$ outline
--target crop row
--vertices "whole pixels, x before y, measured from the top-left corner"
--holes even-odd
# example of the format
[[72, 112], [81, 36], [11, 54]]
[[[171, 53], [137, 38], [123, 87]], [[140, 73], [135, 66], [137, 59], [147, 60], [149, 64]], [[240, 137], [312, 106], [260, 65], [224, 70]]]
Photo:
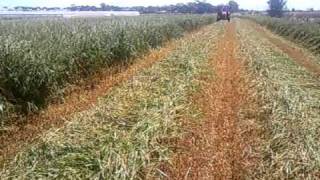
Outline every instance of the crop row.
[[[109, 67], [116, 63], [128, 63], [130, 59], [141, 55], [146, 52], [151, 48], [155, 48], [161, 45], [170, 39], [181, 37], [185, 31], [190, 31], [213, 22], [215, 18], [208, 16], [186, 15], [188, 16], [148, 16], [134, 17], [100, 18], [64, 19], [44, 19], [16, 20], [0, 21], [0, 95], [4, 99], [16, 105], [16, 108], [26, 111], [35, 110], [46, 105], [52, 96], [60, 91], [69, 83], [76, 83], [79, 79], [88, 77], [99, 70], [103, 68]], [[0, 115], [5, 108], [4, 104], [0, 102]]]
[[320, 143], [319, 139], [320, 119], [320, 88], [318, 79], [311, 74], [304, 68], [297, 64], [284, 53], [279, 52], [269, 40], [265, 38], [258, 32], [248, 24], [241, 22], [239, 27], [242, 51], [248, 62], [248, 68], [255, 78], [256, 85], [255, 88], [258, 89], [261, 108], [260, 109], [260, 114], [256, 116], [257, 122], [261, 123], [260, 126], [263, 137], [259, 149], [261, 156], [261, 162], [257, 163], [257, 168], [251, 175], [253, 179], [314, 179], [319, 174], [320, 166]]
[[261, 25], [265, 26], [272, 31], [293, 41], [307, 48], [313, 52], [320, 54], [320, 25], [316, 23], [306, 22], [296, 22], [286, 19], [266, 17], [251, 17], [249, 18], [253, 20]]

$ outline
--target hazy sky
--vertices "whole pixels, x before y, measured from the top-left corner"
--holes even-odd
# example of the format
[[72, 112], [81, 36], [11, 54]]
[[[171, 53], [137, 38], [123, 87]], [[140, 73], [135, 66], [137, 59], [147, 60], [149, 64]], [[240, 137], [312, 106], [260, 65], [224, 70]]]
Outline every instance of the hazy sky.
[[[166, 5], [170, 4], [183, 3], [193, 1], [191, 0], [0, 0], [0, 7], [5, 6], [13, 7], [18, 5], [29, 6], [41, 6], [54, 7], [52, 6], [64, 7], [68, 6], [72, 4], [81, 5], [98, 5], [102, 2], [112, 5], [125, 6], [136, 6], [141, 5], [145, 6], [152, 5]], [[288, 0], [288, 8], [291, 9], [291, 8], [302, 9], [312, 8], [320, 10], [320, 4], [319, 0]], [[241, 8], [248, 9], [257, 9], [262, 10], [266, 8], [267, 4], [266, 5], [267, 0], [235, 0], [240, 4]], [[206, 0], [215, 5], [228, 2], [228, 0]]]

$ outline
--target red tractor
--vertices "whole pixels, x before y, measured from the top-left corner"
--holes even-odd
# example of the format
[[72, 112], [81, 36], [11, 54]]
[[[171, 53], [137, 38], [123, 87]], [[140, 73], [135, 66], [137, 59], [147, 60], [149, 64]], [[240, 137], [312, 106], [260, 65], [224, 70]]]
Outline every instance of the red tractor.
[[217, 21], [224, 20], [228, 20], [230, 23], [231, 17], [231, 10], [230, 6], [220, 6], [222, 7], [218, 9], [217, 17]]

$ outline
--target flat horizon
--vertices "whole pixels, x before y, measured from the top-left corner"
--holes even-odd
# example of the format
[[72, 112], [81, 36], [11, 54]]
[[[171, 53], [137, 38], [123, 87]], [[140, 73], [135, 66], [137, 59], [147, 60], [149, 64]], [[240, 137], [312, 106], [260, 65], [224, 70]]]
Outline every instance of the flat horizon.
[[[104, 2], [104, 0], [92, 0], [89, 2], [82, 0], [72, 0], [67, 2], [63, 1], [58, 1], [60, 2], [50, 0], [46, 1], [42, 0], [5, 0], [0, 3], [0, 8], [6, 6], [10, 8], [18, 6], [41, 7], [56, 7], [63, 8], [68, 7], [72, 4], [79, 6], [83, 5], [84, 6], [88, 5], [93, 6], [98, 6], [102, 3], [107, 3], [105, 4], [123, 7], [144, 6], [157, 6], [172, 5], [182, 3], [195, 2], [188, 0], [174, 0], [176, 1], [168, 0], [162, 0], [161, 2], [153, 0], [109, 0], [108, 2]], [[287, 7], [288, 9], [305, 10], [312, 8], [315, 10], [320, 10], [320, 3], [310, 0], [288, 0]], [[267, 4], [267, 0], [263, 0], [258, 2], [250, 0], [237, 0], [238, 4], [239, 4], [241, 9], [252, 10], [257, 10], [261, 11], [266, 10], [268, 6]], [[213, 5], [226, 4], [229, 0], [209, 0], [205, 1]]]

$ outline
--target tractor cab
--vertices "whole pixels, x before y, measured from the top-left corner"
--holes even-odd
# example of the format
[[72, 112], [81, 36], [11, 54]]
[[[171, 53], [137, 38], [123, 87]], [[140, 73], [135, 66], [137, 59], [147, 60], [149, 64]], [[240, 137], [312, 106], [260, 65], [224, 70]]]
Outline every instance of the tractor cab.
[[217, 21], [224, 20], [228, 20], [230, 23], [231, 15], [231, 10], [230, 6], [221, 6], [218, 10], [217, 17]]

